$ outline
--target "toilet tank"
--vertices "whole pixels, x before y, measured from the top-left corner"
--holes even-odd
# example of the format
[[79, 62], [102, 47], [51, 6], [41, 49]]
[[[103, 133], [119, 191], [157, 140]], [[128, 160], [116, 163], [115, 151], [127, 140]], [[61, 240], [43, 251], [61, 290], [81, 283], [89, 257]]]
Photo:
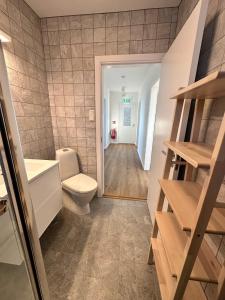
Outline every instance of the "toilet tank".
[[75, 151], [73, 149], [67, 148], [61, 148], [63, 149], [56, 150], [56, 160], [60, 161], [59, 162], [59, 168], [61, 180], [63, 181], [67, 179], [80, 173], [77, 155]]

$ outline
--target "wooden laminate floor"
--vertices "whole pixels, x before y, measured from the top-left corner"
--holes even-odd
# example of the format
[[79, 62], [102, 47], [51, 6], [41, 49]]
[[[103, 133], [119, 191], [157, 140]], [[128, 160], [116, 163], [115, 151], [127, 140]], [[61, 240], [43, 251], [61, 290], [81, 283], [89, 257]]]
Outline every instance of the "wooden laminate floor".
[[138, 156], [137, 150], [135, 145], [127, 144], [111, 144], [105, 151], [105, 163], [104, 167], [105, 173], [105, 188], [104, 195], [113, 197], [141, 199], [147, 199], [148, 172], [143, 170], [140, 160]]

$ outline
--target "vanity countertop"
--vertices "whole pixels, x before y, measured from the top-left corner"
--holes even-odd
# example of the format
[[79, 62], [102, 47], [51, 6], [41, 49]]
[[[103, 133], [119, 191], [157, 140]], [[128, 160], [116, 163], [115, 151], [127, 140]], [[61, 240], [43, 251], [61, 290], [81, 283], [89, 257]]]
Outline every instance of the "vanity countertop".
[[[32, 182], [42, 174], [44, 173], [55, 166], [59, 164], [60, 163], [56, 160], [49, 160], [29, 159], [24, 159], [25, 163], [25, 166], [28, 179], [28, 182]], [[7, 191], [4, 182], [3, 176], [1, 174], [0, 176], [0, 198], [3, 198], [7, 196]]]

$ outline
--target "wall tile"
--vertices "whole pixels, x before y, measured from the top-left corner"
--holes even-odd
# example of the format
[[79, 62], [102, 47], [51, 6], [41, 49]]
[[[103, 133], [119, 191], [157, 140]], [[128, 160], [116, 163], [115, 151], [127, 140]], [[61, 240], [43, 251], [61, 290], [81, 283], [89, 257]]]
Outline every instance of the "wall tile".
[[[49, 95], [54, 94], [54, 86], [50, 84], [48, 91], [47, 78], [49, 82], [61, 82], [61, 73], [50, 75], [49, 72], [53, 72], [50, 57], [50, 46], [58, 46], [57, 35], [52, 34], [49, 41], [47, 32], [43, 30], [43, 40], [41, 33], [41, 24], [46, 31], [49, 26], [49, 31], [54, 31], [57, 25], [44, 19], [42, 24], [34, 13], [24, 1], [8, 1], [0, 0], [0, 29], [6, 31], [12, 38], [12, 44], [3, 45], [4, 54], [7, 66], [10, 88], [13, 100], [19, 128], [23, 152], [26, 158], [39, 158], [48, 159], [53, 158], [54, 152], [54, 144], [51, 120]], [[51, 55], [58, 56], [56, 49], [51, 48]], [[49, 142], [40, 144], [41, 139]], [[45, 63], [44, 59], [44, 53], [48, 58]], [[45, 53], [43, 49], [43, 41], [45, 44]]]
[[156, 41], [154, 40], [144, 40], [143, 43], [143, 53], [150, 53], [155, 52]]
[[121, 26], [126, 26], [131, 24], [131, 12], [119, 12], [118, 15], [118, 25]]
[[131, 37], [130, 35], [131, 40], [143, 40], [143, 31], [144, 33], [143, 25], [134, 25], [136, 26], [131, 26]]
[[108, 42], [110, 43], [106, 43], [106, 55], [116, 55], [117, 53], [117, 42]]
[[70, 45], [71, 43], [71, 35], [69, 30], [62, 30], [60, 31], [59, 32], [59, 43], [63, 45], [63, 44]]
[[77, 57], [82, 57], [83, 51], [83, 49], [82, 44], [74, 44], [76, 45], [71, 45], [71, 52], [72, 58]]
[[144, 25], [144, 39], [155, 39], [156, 37], [156, 32], [157, 34], [156, 28], [157, 30], [157, 25], [155, 24], [150, 24], [148, 25]]
[[106, 15], [104, 14], [95, 14], [94, 17], [94, 28], [101, 27], [105, 27], [106, 23]]
[[118, 42], [118, 54], [129, 54], [129, 41], [121, 41], [123, 42]]
[[158, 21], [158, 9], [149, 9], [145, 10], [145, 24], [153, 24], [151, 23], [156, 24]]
[[118, 13], [107, 13], [106, 16], [106, 27], [109, 27], [118, 26]]
[[105, 28], [95, 28], [94, 31], [94, 42], [105, 42], [106, 37], [105, 36], [106, 33]]
[[83, 70], [83, 59], [81, 58], [72, 58], [72, 70]]
[[163, 24], [158, 24], [157, 27], [157, 39], [161, 39], [170, 38], [170, 23], [161, 23]]
[[93, 28], [94, 22], [94, 20], [93, 15], [82, 15], [81, 18], [81, 24], [82, 28]]
[[84, 77], [83, 71], [73, 71], [73, 79], [74, 83], [82, 83], [84, 82], [84, 78], [83, 75]]
[[122, 27], [118, 27], [118, 41], [129, 41], [130, 39], [130, 26], [120, 26]]
[[160, 10], [159, 8], [158, 21], [160, 23], [165, 23], [176, 22], [177, 20], [177, 8], [161, 8]]
[[71, 45], [60, 45], [60, 50], [61, 58], [67, 58], [67, 59], [72, 57]]
[[68, 17], [70, 29], [81, 29], [81, 16], [70, 16]]
[[137, 41], [138, 40], [134, 41], [130, 41], [130, 54], [134, 54], [143, 53], [143, 42], [141, 41]]
[[110, 27], [106, 28], [106, 42], [113, 42], [117, 41], [117, 27]]
[[59, 35], [58, 31], [49, 31], [48, 34], [48, 41], [49, 45], [59, 45]]
[[82, 43], [82, 31], [79, 29], [75, 29], [77, 30], [72, 30], [70, 31], [71, 35], [71, 43], [74, 44], [78, 44]]
[[90, 44], [83, 44], [82, 47], [83, 57], [92, 57], [94, 52], [93, 45], [93, 43], [88, 43]]
[[136, 11], [132, 11], [131, 14], [131, 25], [133, 25], [144, 24], [145, 19], [145, 15], [144, 10], [138, 10]]
[[70, 29], [70, 25], [69, 18], [67, 17], [58, 17], [58, 24], [59, 30], [68, 30]]
[[94, 33], [93, 29], [83, 29], [82, 32], [82, 42], [85, 43], [92, 43], [94, 39]]
[[[41, 21], [44, 40], [45, 65], [48, 72], [48, 86], [50, 98], [52, 119], [52, 123], [54, 131], [54, 139], [56, 148], [73, 145], [78, 152], [83, 170], [95, 177], [96, 173], [95, 123], [88, 120], [88, 111], [95, 108], [95, 83], [94, 72], [95, 66], [94, 57], [101, 55], [132, 54], [153, 52], [158, 51], [165, 51], [168, 49], [170, 40], [174, 38], [174, 28], [177, 21], [172, 21], [173, 17], [171, 12], [171, 21], [168, 25], [169, 37], [164, 39], [165, 33], [159, 30], [160, 40], [157, 35], [158, 9], [150, 9], [148, 10], [142, 10], [114, 13], [98, 14], [78, 16], [60, 17], [54, 20], [48, 21], [48, 18]], [[49, 42], [49, 32], [51, 36], [51, 42]], [[16, 81], [17, 76], [13, 74]], [[23, 57], [23, 51], [21, 53]]]
[[61, 59], [61, 70], [64, 71], [72, 71], [72, 59]]
[[169, 43], [169, 39], [159, 39], [161, 40], [156, 40], [155, 51], [156, 52], [166, 52], [168, 48]]
[[105, 46], [105, 43], [94, 43], [94, 56], [100, 56], [105, 55], [105, 48], [106, 50]]
[[83, 58], [83, 69], [86, 70], [94, 70], [95, 66], [94, 63], [94, 59], [92, 58]]

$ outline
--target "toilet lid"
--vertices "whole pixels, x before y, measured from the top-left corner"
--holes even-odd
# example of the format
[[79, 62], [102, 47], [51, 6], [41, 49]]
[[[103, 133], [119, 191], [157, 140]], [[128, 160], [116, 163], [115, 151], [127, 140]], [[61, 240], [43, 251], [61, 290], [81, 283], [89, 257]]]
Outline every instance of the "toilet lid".
[[72, 192], [85, 193], [87, 193], [97, 189], [97, 181], [92, 178], [84, 174], [80, 174], [82, 173], [79, 174], [69, 178], [62, 182], [62, 184], [63, 188]]

